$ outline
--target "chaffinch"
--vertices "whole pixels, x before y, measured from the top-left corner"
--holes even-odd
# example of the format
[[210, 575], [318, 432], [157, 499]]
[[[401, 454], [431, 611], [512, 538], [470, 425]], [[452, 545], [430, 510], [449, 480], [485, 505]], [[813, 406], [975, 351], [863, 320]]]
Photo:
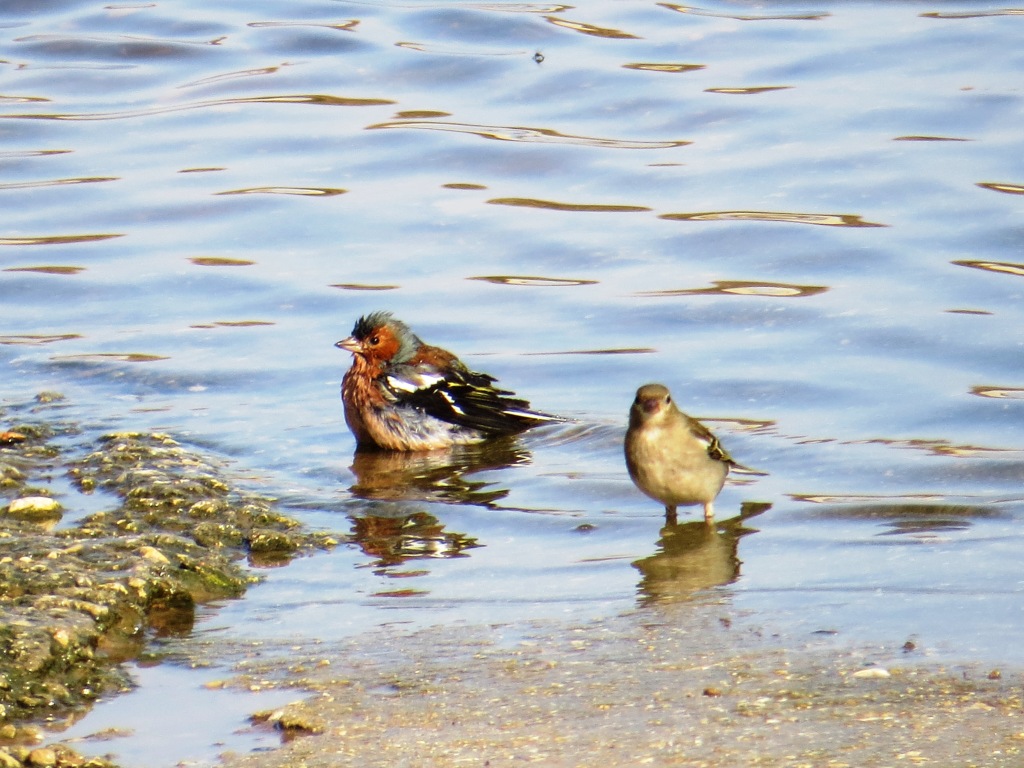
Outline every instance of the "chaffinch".
[[532, 410], [528, 402], [494, 386], [495, 377], [472, 371], [451, 352], [424, 343], [403, 323], [387, 312], [375, 312], [358, 319], [350, 336], [336, 343], [337, 347], [353, 354], [352, 365], [344, 376], [341, 389], [346, 421], [361, 448], [375, 448], [399, 451], [423, 451], [479, 442], [494, 436], [517, 433], [546, 422], [560, 422], [561, 418]]
[[717, 439], [705, 426], [680, 411], [673, 402], [670, 391], [662, 384], [648, 384], [639, 388], [631, 408], [629, 424], [624, 445], [627, 468], [634, 483], [643, 493], [664, 504], [667, 522], [675, 523], [677, 506], [699, 504], [703, 505], [706, 522], [711, 523], [714, 517], [713, 503], [722, 488], [730, 468], [739, 466], [722, 447]]

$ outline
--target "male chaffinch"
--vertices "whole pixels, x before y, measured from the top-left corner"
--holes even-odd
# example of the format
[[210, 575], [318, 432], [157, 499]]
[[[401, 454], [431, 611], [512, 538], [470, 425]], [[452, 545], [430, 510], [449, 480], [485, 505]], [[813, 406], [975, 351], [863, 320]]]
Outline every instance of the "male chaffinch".
[[494, 386], [495, 377], [472, 371], [451, 352], [424, 343], [403, 323], [387, 312], [378, 311], [362, 317], [356, 322], [351, 336], [336, 343], [339, 348], [353, 353], [353, 362], [343, 379], [341, 391], [346, 421], [361, 448], [375, 448], [399, 451], [423, 451], [479, 442], [491, 437], [520, 432], [542, 423], [563, 421], [558, 417], [531, 410], [528, 402]]
[[673, 401], [669, 390], [661, 384], [647, 384], [639, 388], [631, 408], [629, 425], [624, 444], [627, 468], [634, 483], [643, 493], [664, 504], [667, 522], [675, 523], [677, 505], [703, 504], [706, 523], [712, 523], [714, 515], [713, 503], [722, 488], [730, 468], [739, 466], [722, 447], [717, 439], [705, 426], [680, 411]]

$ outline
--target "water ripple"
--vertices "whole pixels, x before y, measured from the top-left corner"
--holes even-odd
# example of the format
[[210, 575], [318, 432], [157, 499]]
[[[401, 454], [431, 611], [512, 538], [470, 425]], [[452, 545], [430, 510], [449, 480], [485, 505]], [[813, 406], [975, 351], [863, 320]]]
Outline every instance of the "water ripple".
[[32, 103], [49, 102], [52, 100], [44, 97], [22, 96], [16, 96], [0, 95], [0, 104], [9, 103]]
[[1024, 15], [1024, 9], [1003, 9], [999, 10], [990, 10], [959, 12], [926, 12], [918, 15], [923, 18], [948, 19], [969, 19], [996, 16], [1003, 16]]
[[633, 295], [648, 297], [667, 297], [687, 295], [734, 295], [772, 297], [800, 297], [811, 296], [823, 293], [829, 290], [827, 286], [814, 286], [767, 282], [721, 280], [723, 281], [713, 281], [713, 287], [688, 289], [675, 289], [639, 292]]
[[286, 63], [276, 66], [272, 66], [253, 68], [206, 77], [178, 86], [180, 88], [186, 88], [212, 84], [235, 79], [274, 74], [278, 72], [282, 67], [290, 66]]
[[655, 348], [650, 348], [636, 347], [634, 348], [618, 348], [596, 349], [568, 350], [537, 352], [523, 353], [527, 356], [555, 356], [578, 355], [622, 355], [645, 354], [653, 354], [658, 352]]
[[971, 388], [970, 393], [977, 396], [998, 399], [1007, 399], [1024, 400], [1024, 388], [1003, 386], [979, 385]]
[[791, 89], [793, 86], [756, 86], [752, 87], [721, 87], [705, 89], [705, 93], [711, 93], [731, 95], [754, 95], [769, 92]]
[[597, 284], [597, 280], [558, 278], [531, 276], [475, 276], [466, 279], [488, 282], [503, 285], [547, 287], [583, 286]]
[[934, 142], [964, 142], [971, 141], [971, 139], [955, 137], [936, 136], [926, 135], [906, 135], [904, 136], [898, 136], [891, 139], [895, 141]]
[[171, 359], [162, 355], [143, 353], [83, 353], [78, 354], [54, 356], [50, 359], [57, 362], [63, 361], [74, 362], [117, 362], [140, 363], [161, 361]]
[[1024, 194], [1024, 185], [1006, 183], [990, 182], [980, 182], [976, 186], [994, 191], [1010, 194]]
[[114, 181], [119, 180], [119, 177], [85, 177], [81, 178], [70, 178], [28, 182], [0, 184], [0, 190], [9, 190], [68, 185]]
[[254, 265], [256, 262], [249, 260], [220, 257], [193, 257], [188, 260], [193, 264], [199, 266], [226, 267], [249, 266]]
[[707, 65], [699, 64], [675, 63], [643, 63], [637, 62], [622, 65], [623, 68], [634, 70], [670, 73], [679, 73], [688, 72], [705, 69]]
[[503, 12], [514, 12], [527, 13], [550, 14], [559, 13], [573, 9], [573, 6], [552, 4], [518, 3], [500, 4], [474, 3], [467, 6], [480, 10]]
[[73, 150], [17, 150], [13, 151], [8, 151], [0, 152], [0, 159], [12, 159], [32, 157], [39, 157], [64, 154], [71, 154]]
[[669, 3], [657, 3], [662, 7], [677, 12], [692, 15], [731, 19], [742, 21], [771, 21], [775, 20], [792, 21], [815, 21], [824, 19], [832, 15], [828, 12], [805, 14], [777, 14], [741, 15], [715, 12], [695, 7]]
[[357, 18], [339, 22], [310, 22], [288, 21], [252, 22], [247, 24], [248, 27], [257, 28], [289, 27], [314, 27], [325, 28], [343, 31], [352, 31], [360, 22]]
[[567, 203], [528, 198], [494, 198], [486, 202], [490, 204], [541, 209], [566, 212], [648, 212], [652, 209], [643, 206], [625, 205], [595, 204], [585, 204]]
[[100, 241], [124, 236], [124, 234], [79, 234], [75, 235], [55, 235], [31, 237], [0, 237], [0, 246], [48, 245], [58, 245]]
[[523, 50], [507, 51], [490, 51], [441, 48], [426, 44], [408, 41], [395, 42], [395, 46], [401, 48], [414, 51], [439, 55], [462, 56], [520, 56], [524, 55], [528, 52]]
[[345, 290], [362, 291], [381, 291], [396, 290], [401, 287], [398, 285], [386, 285], [382, 284], [378, 285], [353, 283], [340, 283], [329, 286], [331, 287]]
[[844, 214], [823, 214], [784, 212], [745, 211], [713, 211], [709, 212], [679, 213], [662, 214], [658, 217], [665, 220], [682, 221], [754, 221], [781, 222], [828, 226], [859, 227], [887, 227], [885, 224], [865, 222], [860, 215]]
[[71, 266], [45, 265], [41, 266], [19, 267], [5, 268], [3, 272], [24, 272], [55, 275], [75, 275], [85, 270], [85, 267]]
[[437, 121], [397, 120], [367, 126], [367, 130], [378, 129], [420, 129], [472, 134], [484, 138], [502, 141], [578, 145], [608, 148], [631, 149], [660, 149], [684, 146], [693, 143], [689, 141], [636, 141], [598, 138], [566, 134], [550, 129], [508, 126], [495, 126]]
[[586, 35], [614, 39], [641, 39], [636, 36], [618, 29], [597, 26], [581, 22], [572, 21], [554, 16], [544, 16], [545, 20], [554, 25], [572, 30]]
[[975, 260], [955, 260], [951, 264], [993, 272], [1020, 276], [1024, 276], [1024, 264], [1006, 262], [1002, 262]]
[[[943, 439], [910, 438], [906, 439], [888, 438], [871, 438], [860, 440], [841, 441], [843, 445], [881, 445], [901, 449], [924, 451], [934, 456], [961, 458], [1005, 458], [1007, 454], [1020, 454], [1021, 450], [964, 444], [956, 444]], [[982, 387], [977, 389], [982, 391], [973, 393], [983, 396], [1004, 397], [1000, 394], [988, 395], [987, 392], [1003, 393], [1005, 390]]]
[[206, 40], [165, 39], [126, 35], [71, 36], [55, 34], [42, 34], [16, 38], [12, 41], [40, 49], [43, 53], [58, 56], [64, 59], [69, 57], [98, 56], [122, 61], [126, 59], [148, 59], [180, 56], [187, 48], [218, 46], [226, 40], [226, 35]]
[[338, 188], [314, 187], [254, 187], [235, 190], [231, 190], [213, 193], [217, 195], [271, 194], [301, 196], [327, 197], [345, 194], [347, 190]]
[[77, 121], [110, 120], [136, 118], [188, 110], [251, 104], [303, 104], [327, 106], [344, 106], [348, 107], [393, 105], [394, 101], [385, 99], [367, 98], [355, 98], [316, 94], [299, 94], [297, 95], [274, 95], [214, 100], [195, 102], [172, 106], [158, 107], [120, 112], [98, 113], [32, 113], [0, 115], [0, 119], [23, 119]]
[[8, 335], [0, 336], [0, 345], [26, 345], [35, 346], [62, 341], [74, 340], [82, 338], [81, 334], [71, 333], [65, 334], [55, 334], [51, 335], [43, 334], [34, 334]]

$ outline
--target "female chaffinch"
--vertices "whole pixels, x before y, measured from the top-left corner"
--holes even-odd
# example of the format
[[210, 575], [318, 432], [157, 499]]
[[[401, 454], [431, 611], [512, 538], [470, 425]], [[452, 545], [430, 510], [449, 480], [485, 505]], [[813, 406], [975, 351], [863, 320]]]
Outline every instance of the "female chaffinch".
[[341, 389], [346, 421], [361, 448], [374, 448], [399, 451], [423, 451], [479, 442], [490, 437], [517, 433], [546, 422], [559, 422], [561, 418], [531, 410], [528, 402], [494, 386], [495, 377], [468, 369], [452, 352], [424, 343], [403, 323], [387, 312], [378, 311], [359, 318], [350, 336], [336, 343], [337, 347], [353, 354], [352, 365], [344, 376]]
[[679, 410], [673, 401], [669, 390], [661, 384], [648, 384], [639, 388], [631, 408], [629, 424], [624, 445], [627, 468], [632, 481], [643, 493], [665, 505], [666, 520], [675, 523], [677, 506], [703, 504], [706, 523], [712, 523], [714, 516], [713, 504], [731, 467], [740, 467], [722, 447], [716, 437], [703, 425]]

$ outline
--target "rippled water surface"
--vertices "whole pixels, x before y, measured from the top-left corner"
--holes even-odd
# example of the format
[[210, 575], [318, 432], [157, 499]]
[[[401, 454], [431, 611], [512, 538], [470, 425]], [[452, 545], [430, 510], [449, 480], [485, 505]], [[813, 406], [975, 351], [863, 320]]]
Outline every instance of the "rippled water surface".
[[[381, 626], [600, 617], [711, 593], [779, 631], [915, 645], [936, 656], [1023, 663], [1024, 585], [1020, 563], [1024, 509], [1024, 131], [1024, 10], [973, 2], [669, 3], [351, 2], [125, 3], [13, 1], [0, 5], [0, 397], [21, 403], [43, 388], [64, 392], [71, 416], [101, 429], [157, 428], [230, 460], [239, 477], [309, 524], [351, 534], [351, 544], [271, 572], [244, 600], [214, 609], [196, 630], [243, 638], [336, 638]], [[354, 457], [337, 392], [348, 357], [333, 347], [361, 313], [390, 308], [428, 341], [449, 348], [544, 409], [577, 421], [439, 460]], [[683, 514], [679, 528], [662, 530], [662, 510], [632, 488], [621, 459], [621, 436], [635, 387], [664, 381], [690, 413], [707, 420], [736, 458], [770, 474], [723, 490], [715, 534]], [[138, 762], [172, 764], [207, 747], [178, 743], [181, 753]]]

